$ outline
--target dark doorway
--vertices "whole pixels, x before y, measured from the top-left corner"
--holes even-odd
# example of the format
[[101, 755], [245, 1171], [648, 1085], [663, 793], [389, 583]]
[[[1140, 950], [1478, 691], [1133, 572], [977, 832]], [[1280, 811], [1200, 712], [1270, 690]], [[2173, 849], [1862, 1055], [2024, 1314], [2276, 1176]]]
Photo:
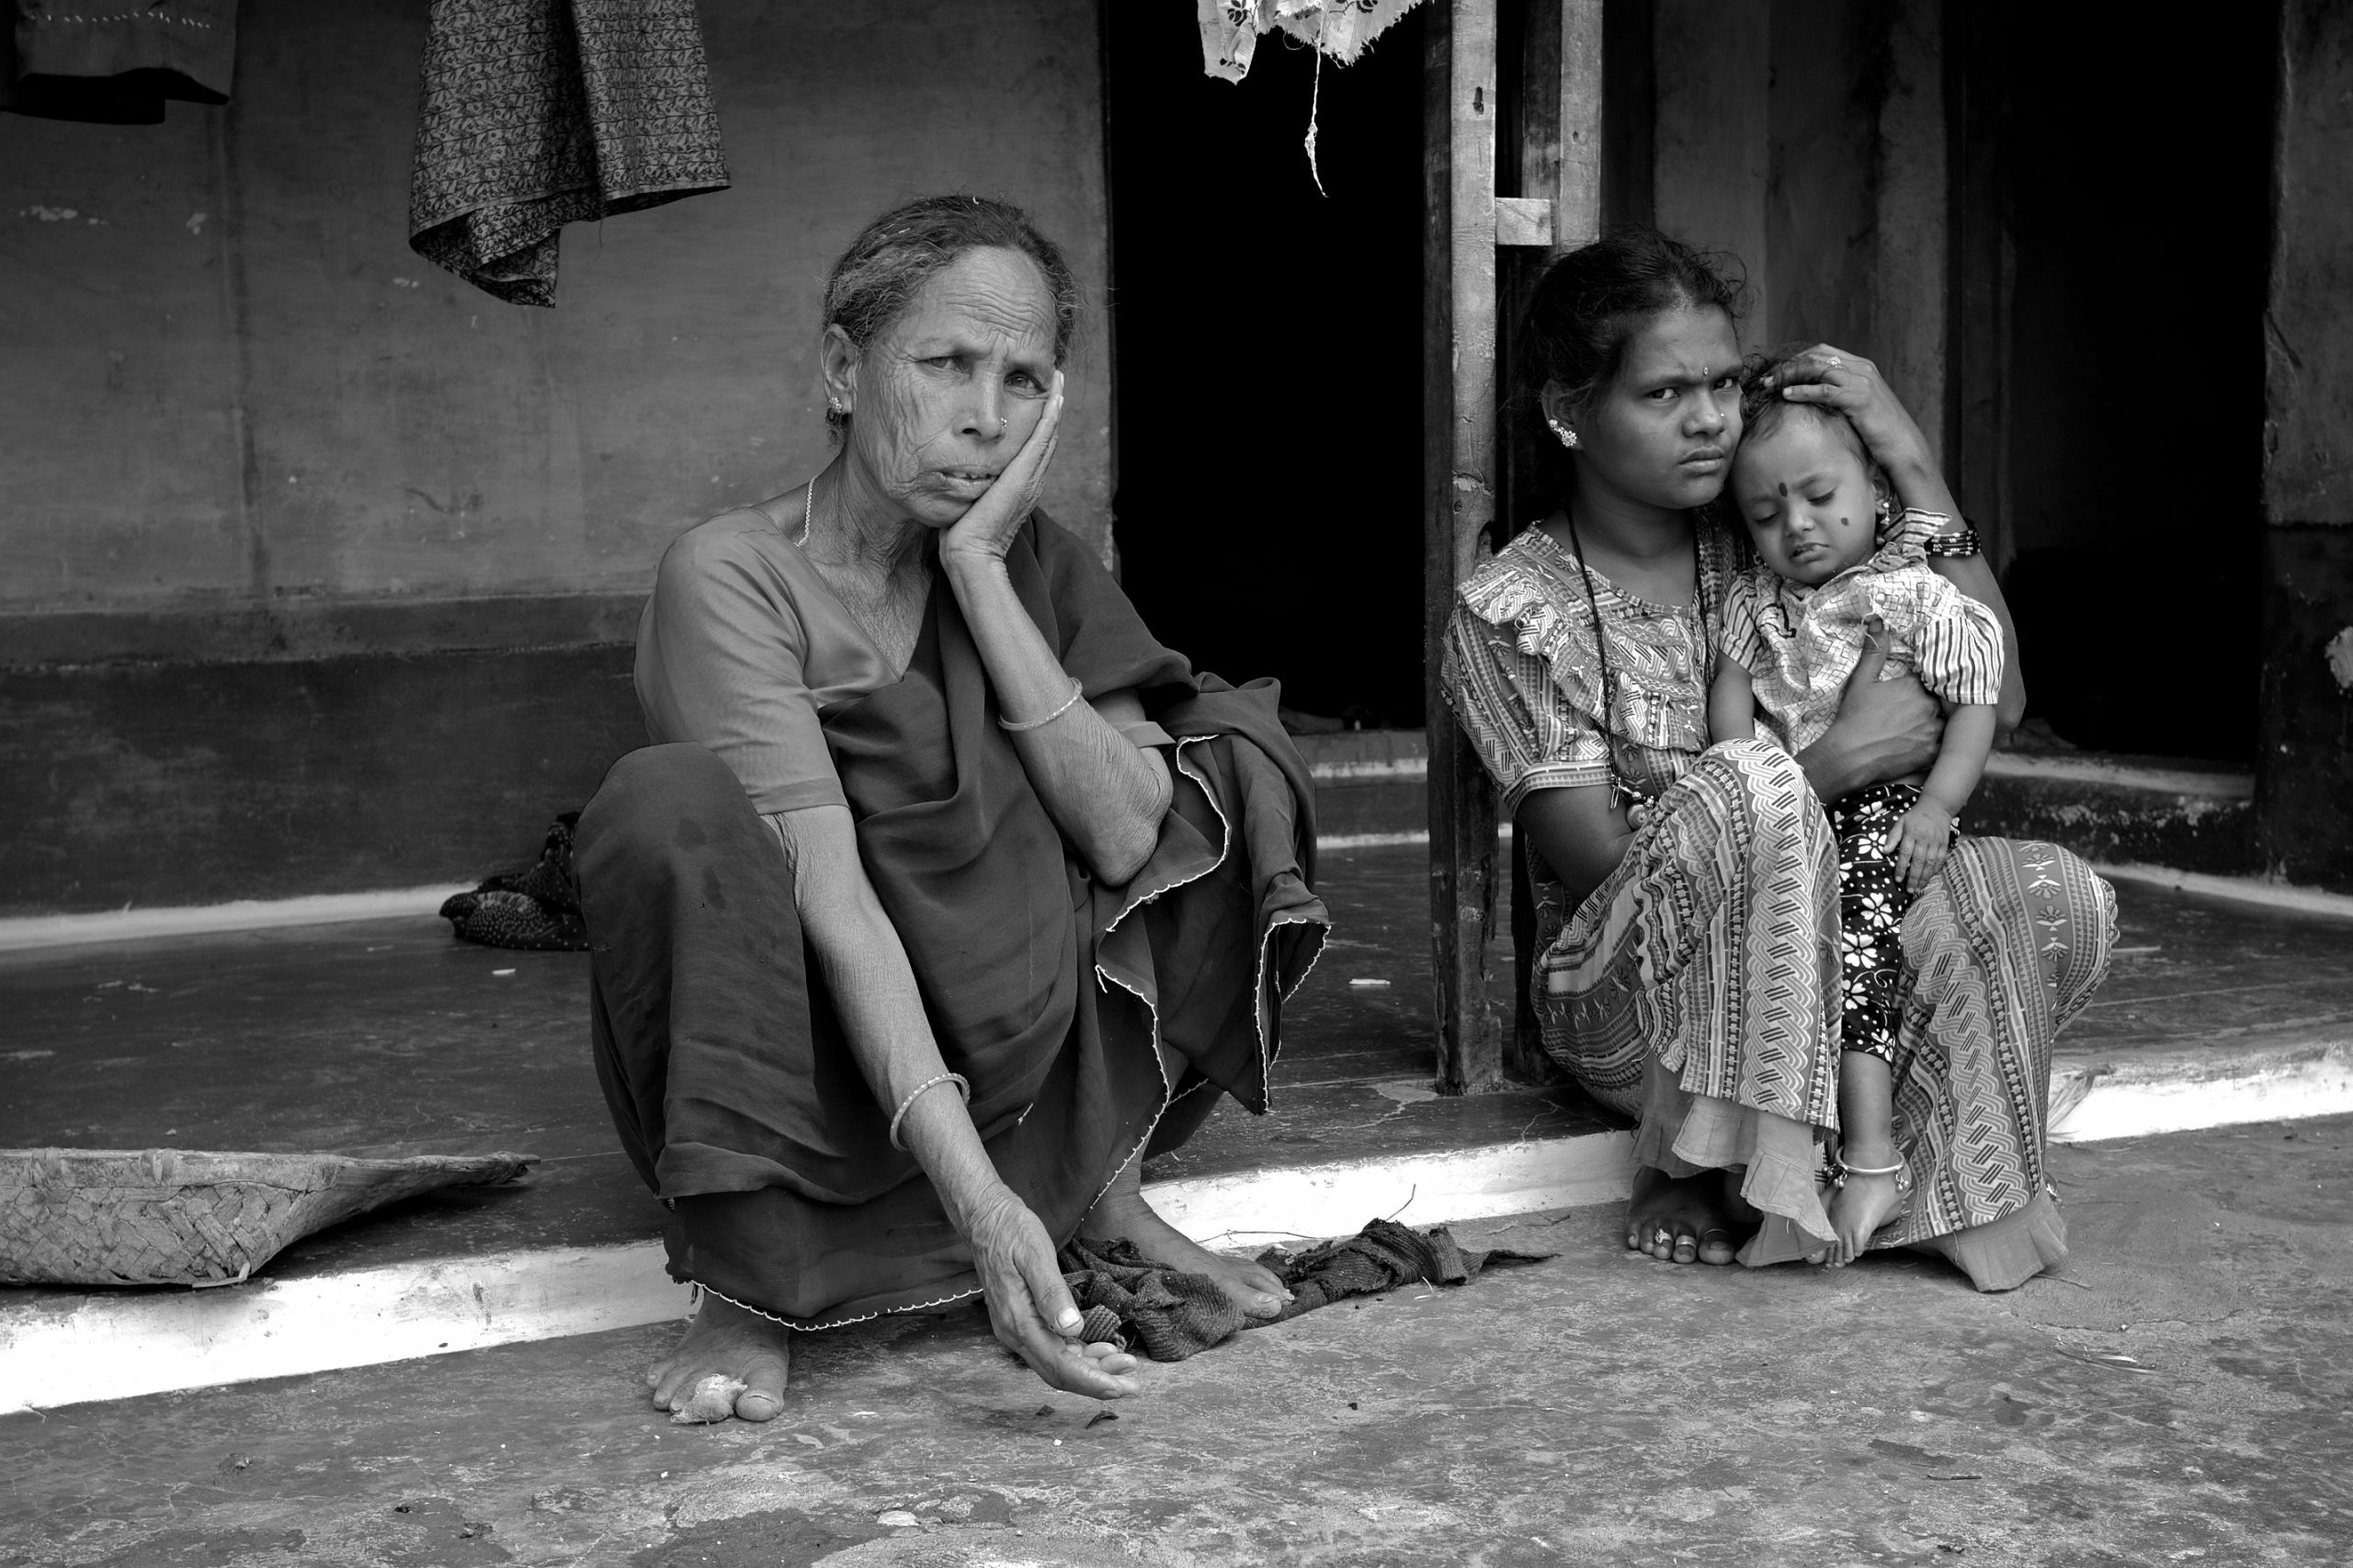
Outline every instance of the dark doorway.
[[1232, 681], [1269, 674], [1282, 680], [1285, 707], [1370, 726], [1421, 724], [1422, 47], [1418, 17], [1395, 25], [1352, 67], [1324, 66], [1319, 91], [1319, 195], [1302, 144], [1315, 88], [1315, 54], [1278, 36], [1261, 40], [1249, 77], [1238, 85], [1206, 77], [1191, 6], [1108, 3], [1101, 9], [1106, 40], [1116, 397], [1114, 514], [1123, 585], [1158, 636]]
[[[1979, 111], [1954, 166], [1988, 171], [1982, 137], [1999, 135], [1998, 176], [1962, 191], [1961, 233], [2001, 231], [2009, 253], [1998, 436], [1984, 427], [1986, 402], [1962, 395], [1962, 445], [1998, 438], [2005, 460], [2006, 586], [2019, 626], [2031, 708], [2063, 740], [2087, 749], [2249, 761], [2254, 752], [2259, 658], [2260, 479], [2268, 190], [2278, 16], [2269, 5], [2210, 7], [2195, 28], [2163, 27], [2113, 9], [2003, 4], [1971, 20], [1966, 94]], [[1965, 508], [1990, 515], [1986, 467], [1963, 462]], [[1971, 271], [2004, 266], [1998, 249], [1960, 258], [1964, 297]], [[1986, 114], [1988, 77], [1999, 82], [2000, 119]], [[1964, 305], [1956, 333], [1985, 332]]]

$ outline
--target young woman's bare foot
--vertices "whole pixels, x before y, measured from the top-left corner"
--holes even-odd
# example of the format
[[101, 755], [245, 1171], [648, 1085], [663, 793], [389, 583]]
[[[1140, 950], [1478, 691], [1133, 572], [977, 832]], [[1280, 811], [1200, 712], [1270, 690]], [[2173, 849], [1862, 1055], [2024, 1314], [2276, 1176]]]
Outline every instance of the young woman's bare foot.
[[[1829, 1267], [1841, 1267], [1852, 1263], [1867, 1250], [1875, 1233], [1899, 1214], [1904, 1205], [1896, 1174], [1859, 1176], [1850, 1172], [1834, 1193], [1827, 1212], [1837, 1239], [1822, 1260]], [[1897, 1164], [1891, 1148], [1883, 1156], [1866, 1160], [1849, 1151], [1848, 1155], [1857, 1165], [1881, 1165]]]
[[1753, 1219], [1744, 1223], [1734, 1210], [1747, 1206], [1738, 1202], [1734, 1173], [1711, 1171], [1678, 1179], [1653, 1167], [1639, 1167], [1626, 1214], [1625, 1245], [1664, 1261], [1724, 1266], [1733, 1261], [1744, 1231], [1753, 1228]]
[[1079, 1234], [1095, 1239], [1127, 1238], [1147, 1259], [1166, 1267], [1211, 1277], [1246, 1315], [1263, 1318], [1276, 1317], [1292, 1295], [1274, 1273], [1253, 1261], [1216, 1254], [1182, 1234], [1159, 1216], [1141, 1196], [1140, 1162], [1131, 1161], [1080, 1222]]
[[[684, 1411], [699, 1385], [713, 1374], [744, 1385], [733, 1397], [733, 1415], [748, 1422], [766, 1422], [780, 1413], [789, 1368], [790, 1330], [705, 1291], [696, 1316], [677, 1346], [645, 1374], [657, 1409]], [[723, 1414], [712, 1413], [707, 1418], [724, 1419]]]

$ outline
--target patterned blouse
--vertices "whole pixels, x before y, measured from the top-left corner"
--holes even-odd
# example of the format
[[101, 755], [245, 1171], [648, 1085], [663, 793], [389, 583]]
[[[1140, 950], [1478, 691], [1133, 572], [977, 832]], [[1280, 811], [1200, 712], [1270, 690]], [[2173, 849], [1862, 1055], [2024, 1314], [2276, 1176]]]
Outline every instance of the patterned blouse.
[[1726, 597], [1718, 648], [1751, 672], [1759, 728], [1794, 755], [1828, 730], [1867, 638], [1866, 621], [1876, 615], [1890, 633], [1890, 652], [1881, 679], [1914, 673], [1930, 694], [1954, 706], [1996, 704], [2002, 685], [2004, 656], [2001, 629], [1994, 614], [1927, 568], [1923, 543], [1951, 519], [1944, 515], [1909, 508], [1869, 560], [1813, 588], [1782, 579], [1760, 562], [1733, 578]]
[[[1693, 605], [1677, 608], [1635, 597], [1594, 571], [1590, 603], [1576, 558], [1534, 527], [1524, 531], [1461, 584], [1443, 649], [1443, 684], [1449, 704], [1502, 792], [1506, 817], [1534, 790], [1608, 784], [1614, 748], [1617, 777], [1639, 793], [1652, 797], [1679, 778], [1708, 744], [1706, 702], [1714, 637], [1736, 563], [1733, 540], [1720, 526], [1694, 518], [1699, 583]], [[1606, 720], [1595, 609], [1607, 636], [1615, 703]]]

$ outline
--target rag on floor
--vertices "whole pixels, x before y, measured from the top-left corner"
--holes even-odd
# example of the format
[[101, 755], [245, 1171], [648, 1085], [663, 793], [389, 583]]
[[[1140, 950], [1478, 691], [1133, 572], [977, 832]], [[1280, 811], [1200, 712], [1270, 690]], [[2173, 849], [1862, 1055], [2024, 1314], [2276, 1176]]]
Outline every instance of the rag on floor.
[[232, 83], [235, 49], [236, 0], [142, 0], [94, 6], [89, 0], [13, 0], [0, 8], [0, 108], [34, 117], [116, 124], [150, 124], [163, 121], [167, 98], [215, 105], [226, 102]]
[[524, 869], [492, 874], [471, 892], [452, 895], [440, 905], [438, 916], [451, 921], [456, 937], [487, 946], [529, 950], [587, 950], [588, 944], [573, 862], [573, 839], [580, 813], [567, 811], [550, 824], [539, 859]]
[[1060, 1255], [1066, 1283], [1087, 1319], [1085, 1334], [1089, 1340], [1106, 1339], [1113, 1314], [1124, 1345], [1157, 1361], [1179, 1361], [1223, 1341], [1241, 1330], [1285, 1321], [1349, 1297], [1371, 1294], [1417, 1280], [1434, 1285], [1462, 1285], [1491, 1265], [1543, 1262], [1556, 1255], [1463, 1249], [1442, 1224], [1419, 1233], [1387, 1220], [1371, 1220], [1358, 1233], [1296, 1255], [1272, 1248], [1256, 1260], [1279, 1277], [1293, 1297], [1276, 1319], [1251, 1318], [1209, 1277], [1152, 1264], [1126, 1239], [1074, 1239]]
[[413, 177], [410, 244], [420, 255], [508, 302], [549, 306], [554, 303], [560, 230], [564, 223], [636, 210], [728, 185], [694, 0], [432, 0], [423, 69], [423, 95]]

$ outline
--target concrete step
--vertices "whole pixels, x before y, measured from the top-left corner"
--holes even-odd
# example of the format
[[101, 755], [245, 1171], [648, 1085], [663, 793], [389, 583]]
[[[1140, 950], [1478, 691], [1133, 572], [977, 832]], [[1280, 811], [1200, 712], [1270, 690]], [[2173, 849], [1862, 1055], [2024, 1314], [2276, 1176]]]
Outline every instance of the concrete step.
[[[2045, 839], [2064, 846], [2097, 864], [2150, 865], [2214, 875], [2243, 875], [2257, 869], [2253, 836], [2253, 778], [2250, 772], [2200, 760], [2064, 753], [1998, 752], [1993, 756], [1965, 817], [1969, 831], [1991, 835]], [[1316, 782], [1319, 827], [1325, 835], [1347, 842], [1395, 842], [1398, 835], [1426, 831], [1427, 742], [1422, 731], [1371, 731], [1298, 738]]]
[[[678, 1320], [692, 1312], [690, 1291], [667, 1279], [661, 1243], [652, 1238], [589, 1246], [540, 1246], [488, 1254], [437, 1255], [280, 1276], [268, 1271], [241, 1286], [197, 1291], [0, 1291], [0, 1410], [40, 1409], [405, 1359]], [[1206, 1244], [1240, 1253], [1352, 1233], [1376, 1215], [1420, 1226], [1623, 1201], [1632, 1176], [1631, 1133], [1599, 1128], [1561, 1135], [1222, 1172], [1149, 1182], [1146, 1196], [1174, 1225]], [[2353, 1030], [2292, 1039], [2254, 1038], [2220, 1051], [2063, 1059], [2052, 1076], [2052, 1140], [2075, 1144], [2353, 1112]], [[1386, 1086], [1398, 1119], [1438, 1097], [1411, 1081]]]

